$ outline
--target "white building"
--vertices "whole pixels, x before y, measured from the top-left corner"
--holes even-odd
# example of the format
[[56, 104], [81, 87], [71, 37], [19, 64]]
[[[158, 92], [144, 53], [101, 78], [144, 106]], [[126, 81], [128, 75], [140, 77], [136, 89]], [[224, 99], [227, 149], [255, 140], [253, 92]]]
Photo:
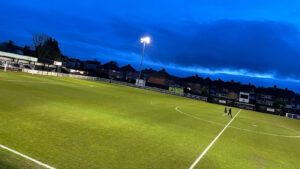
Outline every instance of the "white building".
[[250, 93], [244, 92], [240, 92], [239, 97], [239, 102], [244, 103], [249, 103], [250, 101]]

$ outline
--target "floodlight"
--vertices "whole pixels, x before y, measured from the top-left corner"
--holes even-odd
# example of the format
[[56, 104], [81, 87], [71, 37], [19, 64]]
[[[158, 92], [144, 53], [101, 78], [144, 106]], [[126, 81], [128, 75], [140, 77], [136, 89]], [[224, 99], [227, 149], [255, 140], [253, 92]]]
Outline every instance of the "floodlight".
[[142, 37], [141, 39], [141, 43], [145, 43], [149, 44], [150, 42], [150, 37]]
[[146, 36], [144, 38], [143, 36], [140, 40], [142, 44], [143, 42], [143, 48], [141, 61], [139, 75], [137, 81], [136, 85], [137, 84], [139, 87], [140, 85], [139, 81], [141, 77], [142, 65], [144, 54], [144, 52], [146, 44], [149, 44], [151, 40], [150, 37]]

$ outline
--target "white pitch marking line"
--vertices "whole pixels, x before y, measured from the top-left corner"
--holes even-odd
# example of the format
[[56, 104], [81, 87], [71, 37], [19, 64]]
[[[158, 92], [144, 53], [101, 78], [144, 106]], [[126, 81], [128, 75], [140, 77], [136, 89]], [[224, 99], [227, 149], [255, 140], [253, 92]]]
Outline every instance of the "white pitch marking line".
[[222, 126], [224, 126], [224, 124], [212, 121], [203, 119], [198, 117], [184, 112], [179, 109], [179, 106], [178, 106], [174, 109], [177, 111], [182, 114], [186, 116], [190, 116], [189, 117], [197, 119], [203, 121], [214, 124]]
[[0, 144], [0, 147], [11, 152], [20, 156], [33, 162], [39, 165], [49, 169], [55, 169], [55, 168], [48, 165], [32, 158], [23, 154], [20, 153], [14, 150]]
[[[228, 126], [231, 128], [234, 128], [235, 129], [244, 131], [253, 133], [258, 134], [273, 136], [278, 137], [295, 138], [300, 138], [300, 134], [300, 132], [298, 132], [299, 131], [286, 127], [282, 126], [278, 126], [280, 127], [287, 128], [285, 129], [291, 130], [297, 132], [298, 135], [299, 133], [299, 135], [295, 136], [280, 135], [269, 133], [263, 132], [259, 132], [251, 130], [241, 128], [232, 126]], [[218, 125], [224, 126], [224, 124], [211, 121], [203, 119], [199, 117], [191, 115], [182, 111], [178, 109], [180, 107], [178, 106], [174, 109], [177, 111], [182, 114], [187, 116], [193, 118], [203, 121], [211, 123]]]
[[190, 167], [189, 169], [193, 169], [196, 165], [202, 158], [212, 146], [222, 134], [227, 128], [231, 123], [237, 116], [241, 111], [241, 108], [238, 112], [230, 121], [217, 136], [209, 145], [202, 153], [195, 161]]

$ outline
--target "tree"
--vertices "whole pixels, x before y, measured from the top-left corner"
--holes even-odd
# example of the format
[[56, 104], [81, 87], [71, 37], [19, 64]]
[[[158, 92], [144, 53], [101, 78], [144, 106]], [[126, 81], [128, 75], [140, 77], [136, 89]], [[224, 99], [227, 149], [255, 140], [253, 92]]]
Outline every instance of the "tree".
[[93, 62], [97, 62], [98, 64], [102, 64], [101, 63], [96, 57], [95, 59], [94, 57]]
[[277, 100], [273, 103], [273, 106], [276, 108], [280, 108], [285, 106], [285, 103], [283, 101]]
[[35, 56], [39, 58], [49, 59], [50, 60], [61, 61], [61, 57], [62, 55], [58, 45], [58, 42], [54, 39], [50, 37], [49, 37], [45, 34], [39, 34], [35, 33], [34, 35], [33, 33], [33, 38], [32, 38], [35, 50]]
[[30, 46], [26, 46], [28, 45], [24, 46], [23, 51], [24, 56], [25, 55], [32, 56], [33, 55], [33, 51], [31, 50]]
[[203, 96], [207, 96], [208, 94], [208, 92], [206, 86], [203, 86], [202, 89], [202, 94]]
[[238, 94], [236, 92], [232, 91], [228, 93], [228, 98], [233, 100], [237, 100], [238, 98]]
[[32, 39], [34, 47], [36, 54], [35, 53], [36, 57], [41, 57], [42, 49], [42, 47], [45, 43], [48, 38], [49, 37], [45, 34], [44, 33], [40, 34], [34, 33], [32, 37]]
[[80, 60], [79, 70], [84, 70], [84, 63], [81, 61]]
[[206, 76], [205, 81], [210, 82], [211, 80], [208, 76], [207, 78]]
[[46, 59], [54, 60], [57, 61], [61, 61], [61, 57], [62, 55], [58, 45], [58, 43], [54, 38], [53, 40], [50, 36], [50, 38], [48, 38], [42, 47], [43, 49], [42, 57]]

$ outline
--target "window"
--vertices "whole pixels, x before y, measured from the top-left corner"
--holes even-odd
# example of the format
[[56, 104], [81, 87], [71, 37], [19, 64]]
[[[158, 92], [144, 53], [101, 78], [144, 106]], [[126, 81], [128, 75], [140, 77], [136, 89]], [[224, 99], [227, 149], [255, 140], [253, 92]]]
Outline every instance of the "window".
[[241, 94], [240, 97], [241, 98], [246, 99], [250, 98], [248, 97], [250, 96]]

